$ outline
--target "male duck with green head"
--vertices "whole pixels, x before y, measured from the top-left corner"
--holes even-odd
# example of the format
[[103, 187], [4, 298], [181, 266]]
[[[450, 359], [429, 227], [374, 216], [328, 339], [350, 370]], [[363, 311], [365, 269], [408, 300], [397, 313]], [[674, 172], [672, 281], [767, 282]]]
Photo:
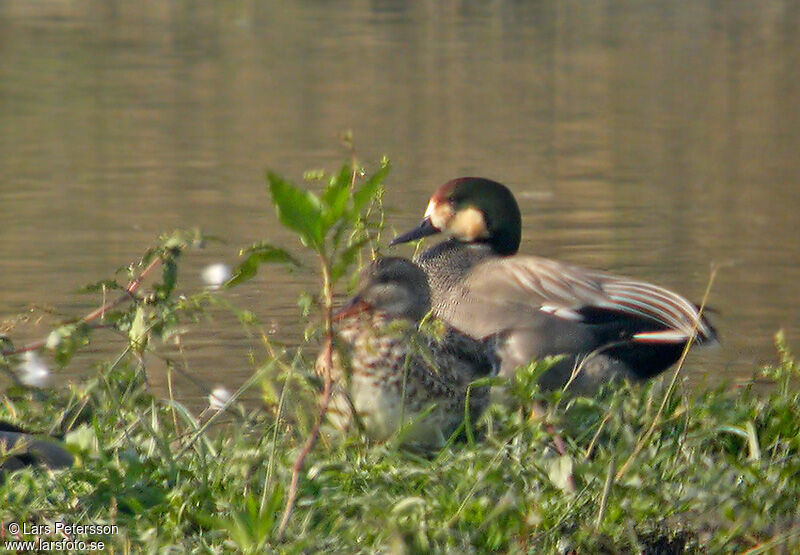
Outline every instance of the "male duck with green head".
[[510, 376], [518, 365], [550, 355], [565, 355], [539, 380], [543, 388], [552, 389], [566, 386], [577, 393], [592, 393], [604, 383], [619, 377], [642, 381], [658, 374], [677, 362], [689, 341], [699, 344], [715, 342], [716, 331], [695, 305], [676, 293], [655, 285], [533, 256], [517, 255], [521, 238], [521, 219], [519, 207], [511, 191], [500, 183], [485, 178], [465, 177], [447, 182], [435, 192], [418, 227], [393, 239], [392, 246], [442, 232], [450, 235], [448, 239], [423, 252], [416, 261], [426, 273], [431, 290], [434, 313], [454, 327], [476, 338], [499, 334], [503, 339], [497, 351], [502, 360], [501, 374]]

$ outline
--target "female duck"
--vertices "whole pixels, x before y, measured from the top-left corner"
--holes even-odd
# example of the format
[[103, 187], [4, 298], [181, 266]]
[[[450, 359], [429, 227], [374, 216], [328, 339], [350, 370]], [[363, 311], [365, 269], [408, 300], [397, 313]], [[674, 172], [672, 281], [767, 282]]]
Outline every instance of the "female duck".
[[[334, 317], [336, 324], [331, 371], [335, 386], [328, 412], [329, 419], [338, 428], [343, 429], [356, 424], [373, 440], [383, 441], [399, 430], [405, 443], [426, 446], [440, 446], [463, 421], [468, 386], [473, 380], [492, 374], [500, 366], [493, 354], [492, 340], [476, 341], [444, 325], [440, 335], [418, 331], [419, 323], [430, 312], [430, 291], [423, 271], [410, 261], [402, 258], [383, 258], [376, 261], [364, 271], [359, 292]], [[487, 387], [470, 389], [470, 415], [476, 419], [488, 403]], [[317, 358], [316, 372], [324, 373], [326, 349]]]
[[484, 178], [466, 177], [447, 182], [435, 192], [430, 200], [422, 222], [418, 227], [393, 239], [392, 244], [403, 243], [441, 232], [451, 237], [422, 253], [416, 261], [426, 273], [432, 292], [432, 302], [436, 315], [473, 338], [503, 333], [497, 352], [502, 361], [501, 374], [509, 377], [518, 365], [550, 355], [565, 355], [539, 381], [544, 388], [553, 389], [567, 386], [579, 393], [590, 393], [609, 380], [621, 376], [631, 379], [646, 379], [658, 374], [676, 362], [689, 341], [699, 344], [715, 342], [716, 332], [697, 307], [678, 294], [658, 286], [533, 256], [516, 255], [521, 241], [521, 216], [515, 197], [504, 185]]

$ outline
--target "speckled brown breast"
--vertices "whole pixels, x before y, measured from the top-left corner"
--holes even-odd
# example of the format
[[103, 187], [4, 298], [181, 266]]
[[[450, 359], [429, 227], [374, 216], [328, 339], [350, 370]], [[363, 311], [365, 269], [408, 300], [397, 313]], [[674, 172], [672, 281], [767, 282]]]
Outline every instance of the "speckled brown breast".
[[[477, 378], [491, 374], [498, 366], [490, 342], [474, 340], [448, 327], [438, 339], [431, 333], [417, 331], [416, 326], [409, 321], [389, 318], [380, 311], [347, 319], [338, 329], [334, 342], [331, 373], [336, 386], [329, 410], [329, 419], [337, 428], [344, 429], [354, 425], [351, 408], [355, 408], [358, 424], [371, 439], [386, 440], [401, 428], [404, 443], [430, 446], [441, 445], [463, 421], [467, 386]], [[488, 403], [488, 387], [473, 389], [470, 394], [470, 414], [476, 419]], [[324, 367], [324, 348], [317, 361], [316, 370], [321, 374]]]

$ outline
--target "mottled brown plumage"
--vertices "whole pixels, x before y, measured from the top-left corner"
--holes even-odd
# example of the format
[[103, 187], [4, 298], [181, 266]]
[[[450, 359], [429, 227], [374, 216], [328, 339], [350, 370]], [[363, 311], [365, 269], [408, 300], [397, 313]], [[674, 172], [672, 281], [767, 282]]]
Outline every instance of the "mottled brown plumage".
[[[400, 429], [404, 443], [425, 446], [439, 446], [453, 433], [464, 419], [467, 388], [472, 381], [493, 373], [497, 367], [493, 351], [493, 339], [475, 340], [439, 322], [427, 322], [419, 329], [420, 322], [430, 309], [430, 293], [424, 273], [408, 259], [383, 257], [364, 271], [360, 292], [337, 314], [331, 372], [335, 387], [327, 416], [337, 428], [344, 429], [355, 425], [351, 410], [355, 408], [358, 423], [369, 438], [381, 441], [389, 438]], [[470, 414], [474, 423], [488, 402], [487, 387], [477, 387], [470, 390]], [[317, 359], [317, 372], [323, 373], [326, 355], [324, 348]]]

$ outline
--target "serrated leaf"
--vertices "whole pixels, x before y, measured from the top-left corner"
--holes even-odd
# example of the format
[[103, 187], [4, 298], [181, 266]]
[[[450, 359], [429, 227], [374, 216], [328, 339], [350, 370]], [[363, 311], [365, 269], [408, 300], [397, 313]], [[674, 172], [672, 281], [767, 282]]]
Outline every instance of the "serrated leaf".
[[87, 284], [77, 289], [76, 292], [81, 293], [92, 293], [99, 292], [104, 290], [108, 291], [113, 290], [121, 290], [123, 287], [115, 281], [110, 279], [102, 280], [92, 283]]
[[322, 206], [319, 198], [311, 192], [299, 189], [275, 173], [268, 172], [267, 177], [271, 196], [280, 222], [286, 227], [298, 233], [304, 243], [319, 251], [323, 246], [322, 213]]
[[328, 230], [341, 218], [345, 215], [349, 196], [349, 189], [352, 178], [352, 170], [346, 163], [337, 175], [332, 177], [323, 194], [322, 198], [324, 209], [323, 226], [323, 234], [327, 234]]
[[260, 265], [265, 263], [274, 264], [284, 264], [296, 267], [303, 265], [287, 251], [283, 249], [264, 243], [259, 243], [249, 247], [241, 252], [242, 255], [246, 254], [247, 256], [233, 271], [232, 277], [225, 283], [224, 287], [229, 288], [248, 280], [255, 276]]

